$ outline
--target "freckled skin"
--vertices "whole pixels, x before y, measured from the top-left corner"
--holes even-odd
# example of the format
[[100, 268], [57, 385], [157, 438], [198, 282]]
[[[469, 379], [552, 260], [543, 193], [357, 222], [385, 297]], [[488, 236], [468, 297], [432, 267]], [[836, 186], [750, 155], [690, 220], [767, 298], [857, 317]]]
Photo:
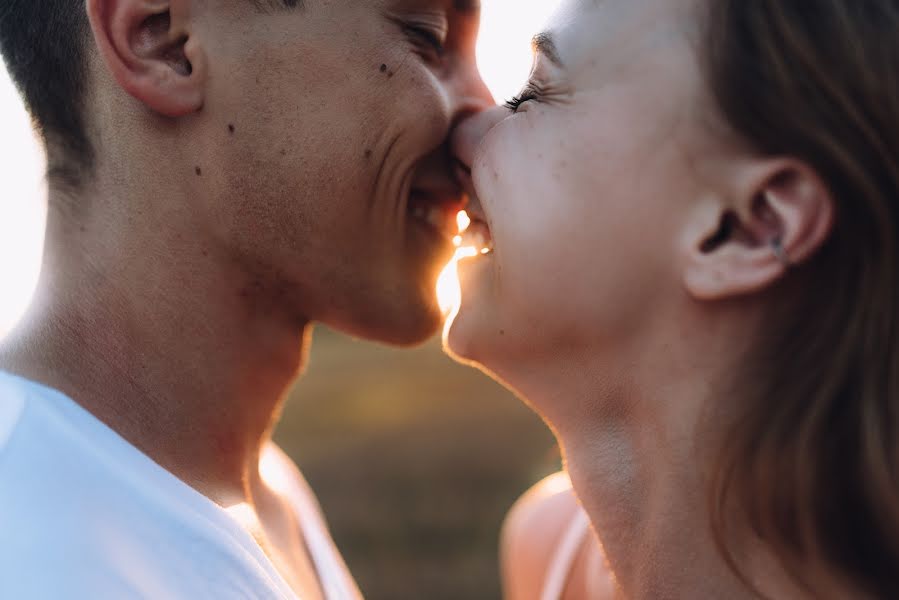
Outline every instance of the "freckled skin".
[[[249, 264], [267, 263], [266, 270], [281, 269], [293, 283], [297, 312], [353, 334], [402, 344], [421, 341], [439, 329], [441, 317], [433, 289], [441, 267], [453, 250], [448, 245], [436, 252], [407, 221], [405, 208], [410, 188], [424, 175], [444, 187], [454, 185], [445, 144], [454, 116], [486, 106], [490, 97], [478, 75], [473, 53], [476, 16], [454, 12], [453, 2], [384, 0], [363, 3], [341, 0], [328, 3], [309, 3], [303, 11], [237, 20], [214, 32], [214, 41], [240, 35], [252, 40], [243, 45], [224, 44], [209, 50], [221, 58], [211, 80], [217, 108], [242, 132], [228, 144], [200, 144], [209, 215], [200, 218], [215, 223], [214, 235]], [[421, 42], [383, 15], [411, 21], [442, 12], [450, 26], [444, 60], [435, 62]], [[372, 151], [360, 161], [359, 146]], [[220, 166], [210, 175], [206, 162]], [[314, 46], [297, 42], [314, 38]], [[330, 175], [337, 166], [342, 176]], [[372, 65], [372, 55], [382, 58]]]

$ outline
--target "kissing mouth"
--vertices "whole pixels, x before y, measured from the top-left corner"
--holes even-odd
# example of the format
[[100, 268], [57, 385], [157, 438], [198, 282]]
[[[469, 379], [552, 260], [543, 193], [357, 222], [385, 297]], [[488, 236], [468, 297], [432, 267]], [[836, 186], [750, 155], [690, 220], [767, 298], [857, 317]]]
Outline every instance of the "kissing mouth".
[[460, 216], [458, 224], [460, 234], [454, 239], [454, 243], [457, 247], [465, 249], [472, 249], [476, 254], [485, 255], [491, 254], [494, 249], [494, 243], [488, 222], [477, 195], [469, 191], [469, 202], [464, 213]]
[[463, 199], [459, 194], [429, 191], [422, 189], [413, 189], [410, 193], [407, 211], [410, 218], [414, 221], [429, 228], [448, 241], [453, 239], [458, 233], [457, 215], [465, 206]]

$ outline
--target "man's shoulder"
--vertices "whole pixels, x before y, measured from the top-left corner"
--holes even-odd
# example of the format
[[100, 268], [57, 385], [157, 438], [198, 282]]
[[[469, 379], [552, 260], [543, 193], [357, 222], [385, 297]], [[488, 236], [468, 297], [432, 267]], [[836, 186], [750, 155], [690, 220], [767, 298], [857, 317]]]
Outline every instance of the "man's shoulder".
[[7, 446], [11, 437], [18, 426], [25, 408], [25, 399], [22, 395], [4, 387], [2, 378], [0, 380], [0, 456], [2, 456], [4, 450]]
[[36, 508], [41, 506], [40, 498], [51, 498], [60, 502], [59, 488], [87, 465], [80, 455], [83, 451], [62, 420], [56, 417], [52, 406], [57, 399], [53, 397], [50, 391], [35, 383], [0, 372], [0, 507], [8, 509], [0, 512], [0, 521], [10, 518], [11, 510], [10, 502], [21, 497], [25, 507]]
[[[144, 475], [139, 461], [122, 461], [126, 446], [63, 396], [43, 386], [0, 373], [0, 583], [0, 598], [116, 598], [139, 597], [166, 598], [257, 597], [264, 577], [254, 572], [253, 562], [242, 560], [241, 549], [203, 515], [179, 509], [177, 502], [169, 502], [155, 480], [148, 479], [145, 486], [133, 484]], [[238, 595], [217, 587], [226, 582]]]
[[[100, 483], [90, 457], [61, 422], [54, 418], [50, 405], [54, 400], [39, 385], [5, 374], [0, 374], [0, 529], [3, 539], [0, 549], [0, 580], [9, 586], [11, 580], [32, 586], [36, 590], [51, 590], [60, 585], [75, 585], [73, 580], [92, 576], [90, 565], [96, 562], [97, 548], [104, 532], [94, 529], [97, 523], [117, 521], [117, 512], [92, 501]], [[40, 577], [40, 571], [52, 566], [53, 576]]]

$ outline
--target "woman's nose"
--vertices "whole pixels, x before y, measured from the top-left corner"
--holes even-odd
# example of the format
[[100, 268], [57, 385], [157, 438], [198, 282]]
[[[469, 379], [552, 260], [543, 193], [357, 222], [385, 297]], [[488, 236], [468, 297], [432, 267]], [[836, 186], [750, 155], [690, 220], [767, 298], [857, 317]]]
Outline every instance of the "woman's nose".
[[454, 158], [466, 171], [470, 171], [476, 150], [482, 140], [493, 127], [505, 118], [509, 114], [507, 109], [499, 106], [477, 113], [465, 119], [458, 124], [452, 134], [451, 141], [451, 149]]

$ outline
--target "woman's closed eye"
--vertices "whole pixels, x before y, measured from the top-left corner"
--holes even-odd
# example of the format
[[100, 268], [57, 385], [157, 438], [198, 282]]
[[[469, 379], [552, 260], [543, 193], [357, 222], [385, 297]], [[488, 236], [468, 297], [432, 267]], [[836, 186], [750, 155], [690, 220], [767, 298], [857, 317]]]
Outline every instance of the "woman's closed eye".
[[530, 83], [521, 91], [521, 93], [505, 102], [504, 106], [515, 114], [525, 103], [533, 101], [539, 101], [541, 97], [541, 92], [537, 87]]

